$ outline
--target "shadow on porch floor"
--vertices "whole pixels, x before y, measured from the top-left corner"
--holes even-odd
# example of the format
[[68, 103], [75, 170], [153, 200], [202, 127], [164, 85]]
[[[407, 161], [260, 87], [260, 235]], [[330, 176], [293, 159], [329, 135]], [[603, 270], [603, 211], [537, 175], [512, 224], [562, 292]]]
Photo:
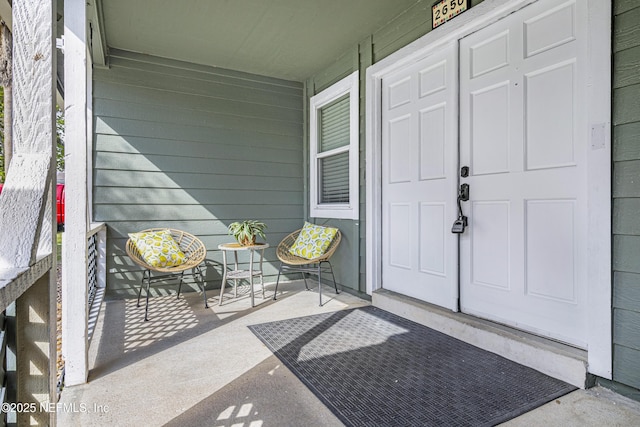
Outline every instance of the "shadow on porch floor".
[[[144, 307], [137, 308], [135, 300], [107, 301], [103, 306], [91, 347], [89, 384], [63, 389], [58, 413], [58, 426], [163, 426], [222, 426], [226, 427], [309, 426], [341, 426], [341, 422], [273, 355], [247, 327], [249, 325], [363, 306], [370, 303], [344, 292], [336, 296], [326, 287], [324, 307], [318, 307], [317, 291], [305, 292], [303, 283], [299, 281], [280, 285], [284, 293], [272, 302], [273, 285], [268, 286], [265, 301], [256, 296], [256, 307], [250, 307], [247, 289], [240, 289], [238, 300], [225, 298], [223, 306], [219, 308], [217, 295], [209, 297], [210, 308], [205, 310], [200, 293], [188, 293], [178, 300], [173, 296], [153, 298], [150, 302], [149, 321], [144, 323]], [[640, 403], [631, 401], [601, 387], [589, 390], [579, 390], [506, 423], [511, 426], [561, 425], [565, 426], [640, 425]]]
[[201, 293], [188, 293], [178, 300], [173, 296], [151, 298], [149, 309], [149, 322], [144, 322], [144, 306], [137, 308], [135, 300], [108, 301], [103, 306], [90, 350], [90, 371], [88, 384], [64, 388], [57, 423], [62, 426], [117, 425], [121, 426], [188, 425], [246, 426], [289, 425], [341, 425], [337, 418], [248, 330], [248, 325], [368, 305], [366, 301], [344, 292], [336, 296], [328, 286], [323, 289], [323, 306], [319, 308], [317, 290], [305, 291], [303, 282], [280, 283], [278, 301], [272, 301], [274, 285], [267, 285], [265, 301], [256, 291], [256, 306], [251, 309], [247, 289], [239, 287], [239, 299], [232, 299], [227, 292], [222, 307], [218, 306], [217, 291], [208, 295], [210, 308], [204, 309]]

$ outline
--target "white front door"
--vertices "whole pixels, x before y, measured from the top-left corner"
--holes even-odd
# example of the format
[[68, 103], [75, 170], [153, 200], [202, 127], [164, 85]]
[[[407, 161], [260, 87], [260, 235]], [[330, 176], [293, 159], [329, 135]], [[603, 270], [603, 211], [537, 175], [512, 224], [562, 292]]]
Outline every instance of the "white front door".
[[[586, 5], [582, 2], [541, 0], [460, 40], [458, 68], [458, 41], [432, 55], [382, 79], [382, 287], [457, 311], [459, 294], [461, 309], [466, 312], [586, 348], [587, 315], [586, 294], [587, 189], [586, 50]], [[456, 199], [458, 183], [470, 184], [470, 200], [462, 204], [470, 223], [459, 239], [450, 229], [457, 216]], [[469, 177], [460, 177], [460, 166], [469, 166]]]
[[458, 238], [449, 232], [451, 220], [456, 215], [457, 161], [458, 144], [457, 67], [457, 43], [452, 43], [436, 53], [382, 80], [382, 218], [383, 254], [382, 277], [384, 288], [457, 311], [458, 285]]
[[587, 84], [584, 71], [586, 58], [586, 2], [565, 2], [558, 6], [556, 2], [542, 0], [460, 40], [460, 165], [469, 166], [470, 176], [460, 180], [470, 185], [470, 200], [462, 205], [469, 218], [469, 227], [460, 239], [460, 294], [462, 311], [584, 347], [587, 341], [586, 267], [587, 195], [586, 154], [587, 143], [586, 102]]

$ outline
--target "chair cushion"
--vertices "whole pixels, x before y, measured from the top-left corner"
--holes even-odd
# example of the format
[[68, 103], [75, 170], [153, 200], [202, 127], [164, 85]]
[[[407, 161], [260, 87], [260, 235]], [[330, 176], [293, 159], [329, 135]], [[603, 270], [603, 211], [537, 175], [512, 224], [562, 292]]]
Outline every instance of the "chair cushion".
[[311, 259], [316, 258], [324, 254], [335, 236], [338, 230], [337, 228], [320, 226], [305, 222], [304, 226], [293, 244], [289, 250], [291, 254], [307, 259]]
[[168, 230], [159, 230], [161, 231], [149, 232], [129, 233], [129, 236], [135, 246], [139, 251], [146, 263], [154, 267], [170, 267], [180, 265], [184, 263], [186, 257]]

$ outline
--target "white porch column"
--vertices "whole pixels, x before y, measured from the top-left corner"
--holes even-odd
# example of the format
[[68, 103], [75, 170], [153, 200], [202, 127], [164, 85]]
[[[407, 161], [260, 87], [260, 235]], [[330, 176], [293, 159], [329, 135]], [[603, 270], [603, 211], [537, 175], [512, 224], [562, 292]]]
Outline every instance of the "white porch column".
[[[56, 275], [50, 272], [57, 252], [54, 242], [55, 212], [55, 194], [52, 190], [53, 172], [55, 168], [55, 48], [55, 2], [51, 0], [14, 0], [12, 4], [13, 38], [13, 89], [14, 111], [12, 124], [14, 139], [14, 155], [0, 201], [0, 275], [2, 308], [15, 299], [15, 340], [7, 349], [14, 357], [15, 380], [11, 398], [16, 402], [37, 404], [56, 402], [55, 363], [56, 346], [55, 309]], [[39, 410], [33, 413], [10, 413], [8, 418], [19, 425], [55, 425], [55, 413]]]
[[90, 103], [87, 92], [87, 67], [91, 66], [87, 53], [87, 29], [86, 4], [85, 0], [65, 0], [65, 44], [64, 48], [65, 92], [65, 188], [66, 195], [65, 228], [63, 245], [62, 326], [63, 355], [65, 360], [65, 386], [71, 386], [85, 383], [88, 375], [88, 345], [87, 240], [88, 221], [87, 216], [87, 108]]

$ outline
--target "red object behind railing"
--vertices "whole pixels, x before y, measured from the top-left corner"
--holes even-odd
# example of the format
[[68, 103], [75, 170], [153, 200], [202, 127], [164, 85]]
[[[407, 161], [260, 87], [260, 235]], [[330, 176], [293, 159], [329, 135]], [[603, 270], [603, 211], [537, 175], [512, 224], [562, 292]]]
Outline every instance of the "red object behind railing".
[[[57, 184], [56, 193], [56, 202], [57, 222], [58, 226], [64, 225], [65, 215], [65, 184]], [[2, 191], [3, 185], [4, 184], [0, 183], [0, 194]]]
[[65, 184], [57, 184], [56, 193], [56, 199], [57, 223], [60, 227], [60, 225], [64, 225], [65, 219]]

